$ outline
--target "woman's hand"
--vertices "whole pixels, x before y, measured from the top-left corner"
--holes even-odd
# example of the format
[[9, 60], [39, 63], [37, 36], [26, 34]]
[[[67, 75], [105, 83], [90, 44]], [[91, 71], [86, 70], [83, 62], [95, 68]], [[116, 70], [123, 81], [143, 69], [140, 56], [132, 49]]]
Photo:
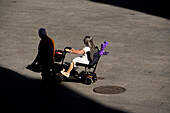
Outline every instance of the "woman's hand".
[[65, 49], [66, 52], [71, 52], [71, 50], [69, 49]]

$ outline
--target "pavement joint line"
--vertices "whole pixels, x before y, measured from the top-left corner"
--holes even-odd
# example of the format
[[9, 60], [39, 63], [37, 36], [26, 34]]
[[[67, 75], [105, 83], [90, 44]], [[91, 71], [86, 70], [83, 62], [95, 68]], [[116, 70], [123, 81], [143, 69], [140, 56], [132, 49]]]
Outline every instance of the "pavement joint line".
[[163, 72], [165, 72], [167, 68], [168, 70], [169, 66], [169, 65], [165, 67], [162, 71]]
[[103, 71], [106, 72], [113, 68], [114, 67], [111, 67], [106, 70]]
[[124, 87], [128, 84], [130, 83], [125, 83], [125, 84], [120, 87]]

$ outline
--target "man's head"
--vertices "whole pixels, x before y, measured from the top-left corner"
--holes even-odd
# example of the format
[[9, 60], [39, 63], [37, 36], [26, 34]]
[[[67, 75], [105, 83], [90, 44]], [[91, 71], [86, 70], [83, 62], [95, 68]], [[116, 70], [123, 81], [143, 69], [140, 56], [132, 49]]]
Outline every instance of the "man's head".
[[41, 38], [45, 38], [47, 35], [47, 33], [45, 29], [44, 28], [40, 28], [38, 32], [39, 34], [40, 39]]

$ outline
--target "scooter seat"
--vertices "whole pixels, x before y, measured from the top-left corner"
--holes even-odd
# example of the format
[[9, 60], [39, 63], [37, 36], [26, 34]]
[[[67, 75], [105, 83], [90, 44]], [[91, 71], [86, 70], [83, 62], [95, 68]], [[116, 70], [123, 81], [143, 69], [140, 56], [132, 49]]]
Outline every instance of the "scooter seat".
[[77, 66], [81, 66], [91, 68], [93, 68], [93, 65], [86, 64], [80, 63], [76, 63]]

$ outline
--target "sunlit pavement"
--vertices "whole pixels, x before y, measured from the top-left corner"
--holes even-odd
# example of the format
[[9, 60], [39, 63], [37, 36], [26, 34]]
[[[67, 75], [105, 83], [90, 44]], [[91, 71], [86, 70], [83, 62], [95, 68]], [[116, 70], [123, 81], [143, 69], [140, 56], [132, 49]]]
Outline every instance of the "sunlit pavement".
[[[76, 49], [84, 48], [83, 41], [84, 36], [89, 35], [93, 37], [96, 45], [100, 47], [100, 44], [107, 40], [110, 43], [106, 50], [110, 52], [108, 56], [102, 56], [100, 60], [96, 71], [99, 77], [105, 78], [101, 80], [100, 79], [95, 83], [90, 85], [74, 82], [63, 82], [62, 85], [81, 95], [105, 106], [122, 110], [134, 113], [170, 113], [170, 50], [170, 21], [166, 18], [149, 14], [145, 12], [135, 11], [135, 10], [108, 4], [101, 3], [85, 0], [0, 0], [0, 66], [14, 71], [29, 78], [37, 79], [41, 79], [40, 74], [29, 71], [25, 67], [33, 61], [37, 53], [39, 38], [37, 32], [40, 27], [44, 27], [47, 31], [49, 36], [54, 39], [56, 45], [56, 49], [62, 49], [66, 46], [70, 46]], [[115, 94], [98, 94], [92, 90], [99, 86], [119, 86], [126, 89], [125, 93]], [[77, 55], [67, 54], [65, 61], [69, 62]]]

